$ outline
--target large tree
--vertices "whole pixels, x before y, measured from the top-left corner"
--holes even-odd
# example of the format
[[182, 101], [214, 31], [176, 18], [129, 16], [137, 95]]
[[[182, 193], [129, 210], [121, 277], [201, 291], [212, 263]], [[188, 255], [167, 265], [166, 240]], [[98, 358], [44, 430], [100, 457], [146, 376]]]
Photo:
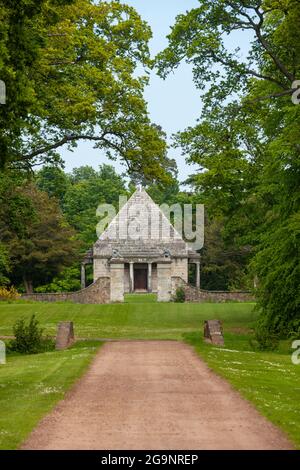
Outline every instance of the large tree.
[[117, 1], [95, 3], [91, 0], [57, 1], [33, 1], [0, 2], [3, 34], [0, 46], [3, 53], [0, 63], [0, 76], [7, 84], [7, 105], [0, 108], [1, 132], [1, 164], [15, 168], [28, 168], [41, 163], [59, 161], [59, 151], [64, 145], [73, 150], [79, 141], [92, 141], [99, 152], [106, 152], [110, 158], [120, 158], [127, 167], [127, 171], [139, 171], [148, 178], [162, 180], [167, 177], [161, 165], [167, 161], [165, 140], [157, 127], [150, 122], [143, 93], [147, 78], [145, 71], [142, 75], [137, 72], [150, 66], [148, 44], [151, 34], [149, 27], [132, 8]]
[[[192, 64], [195, 82], [199, 89], [204, 90], [208, 84], [209, 88], [204, 98], [207, 104], [217, 104], [232, 96], [233, 92], [238, 92], [242, 91], [247, 94], [252, 83], [257, 84], [257, 79], [264, 83], [264, 94], [255, 98], [264, 99], [275, 98], [292, 94], [296, 87], [294, 83], [298, 77], [300, 45], [295, 37], [298, 27], [300, 6], [298, 0], [199, 0], [199, 7], [190, 10], [187, 14], [178, 16], [169, 36], [169, 46], [157, 58], [159, 73], [164, 77], [172, 70], [176, 68], [183, 59]], [[249, 54], [243, 59], [239, 45], [233, 50], [228, 45], [231, 36], [233, 44], [237, 38], [237, 31], [241, 35], [246, 31], [245, 41], [252, 38]]]
[[32, 292], [35, 286], [48, 282], [66, 266], [72, 265], [76, 259], [78, 251], [78, 242], [74, 239], [75, 232], [68, 224], [64, 218], [56, 200], [48, 197], [47, 193], [38, 190], [34, 183], [26, 180], [16, 179], [7, 175], [0, 180], [1, 217], [0, 228], [0, 239], [2, 246], [4, 246], [9, 258], [10, 268], [9, 277], [11, 282], [18, 285], [23, 283], [25, 288], [26, 292]]
[[[204, 110], [197, 125], [182, 132], [176, 138], [176, 143], [181, 146], [189, 162], [199, 164], [199, 171], [191, 177], [190, 182], [206, 204], [207, 208], [214, 217], [221, 217], [225, 225], [222, 234], [223, 240], [252, 253], [252, 276], [257, 278], [259, 303], [262, 312], [261, 325], [273, 333], [286, 335], [290, 330], [294, 331], [300, 326], [299, 309], [299, 240], [300, 222], [299, 218], [300, 196], [299, 190], [300, 170], [300, 106], [295, 106], [292, 100], [300, 73], [300, 53], [299, 30], [300, 3], [295, 0], [199, 0], [199, 7], [179, 16], [169, 36], [169, 46], [157, 58], [159, 73], [164, 76], [178, 66], [181, 60], [186, 60], [193, 65], [195, 84], [203, 93]], [[252, 39], [247, 57], [242, 56], [238, 47], [234, 51], [229, 45], [228, 36], [236, 37], [237, 32], [241, 36]]]
[[36, 126], [33, 114], [37, 112], [37, 85], [33, 70], [42, 54], [46, 35], [45, 27], [41, 28], [41, 21], [45, 25], [54, 26], [59, 20], [56, 10], [61, 5], [71, 4], [72, 0], [12, 0], [8, 1], [0, 0], [0, 78], [6, 85], [6, 103], [0, 106], [0, 167], [3, 168], [7, 164], [20, 159], [22, 136], [32, 132]]

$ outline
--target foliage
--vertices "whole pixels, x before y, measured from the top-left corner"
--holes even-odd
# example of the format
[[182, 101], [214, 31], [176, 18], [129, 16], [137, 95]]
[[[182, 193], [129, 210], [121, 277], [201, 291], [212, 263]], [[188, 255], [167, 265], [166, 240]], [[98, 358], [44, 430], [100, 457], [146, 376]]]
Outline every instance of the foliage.
[[176, 292], [174, 298], [174, 302], [177, 303], [184, 303], [185, 301], [185, 291], [183, 287], [178, 287], [176, 290]]
[[81, 167], [74, 170], [70, 177], [71, 183], [65, 195], [63, 206], [63, 210], [68, 221], [78, 233], [79, 238], [83, 242], [85, 251], [91, 247], [97, 239], [96, 228], [98, 221], [96, 214], [96, 210], [101, 203], [112, 204], [118, 212], [119, 208], [119, 197], [128, 195], [125, 186], [125, 182], [123, 178], [117, 174], [115, 170], [112, 166], [103, 164], [99, 167], [99, 171], [94, 170], [90, 167]]
[[33, 314], [27, 324], [24, 318], [17, 320], [13, 328], [15, 339], [10, 342], [8, 346], [8, 351], [12, 351], [17, 352], [23, 354], [35, 354], [51, 350], [54, 348], [54, 343], [51, 339], [43, 337], [43, 329], [39, 327], [39, 323]]
[[277, 349], [279, 344], [279, 339], [278, 335], [277, 335], [270, 331], [270, 330], [265, 322], [258, 322], [256, 326], [255, 331], [254, 338], [250, 339], [249, 343], [252, 349], [262, 351], [273, 351]]
[[20, 296], [20, 295], [16, 289], [12, 286], [10, 287], [0, 287], [0, 300], [4, 301], [17, 300]]
[[[242, 275], [247, 284], [251, 278], [258, 287], [257, 294], [261, 311], [262, 324], [258, 324], [257, 334], [261, 336], [268, 330], [271, 338], [274, 334], [286, 336], [299, 328], [299, 258], [300, 164], [299, 132], [300, 126], [300, 106], [295, 106], [291, 99], [295, 89], [294, 81], [300, 76], [300, 48], [295, 36], [300, 12], [300, 3], [295, 0], [276, 1], [272, 0], [231, 1], [227, 0], [200, 0], [199, 6], [182, 15], [178, 16], [169, 36], [169, 46], [159, 54], [156, 61], [159, 74], [164, 77], [184, 60], [192, 64], [195, 84], [203, 93], [203, 112], [196, 126], [179, 133], [175, 138], [175, 145], [182, 147], [188, 163], [197, 165], [198, 170], [189, 180], [209, 214], [221, 227], [219, 241], [216, 245], [217, 261], [212, 263], [214, 274], [223, 269], [231, 271], [227, 283], [236, 285], [235, 274]], [[240, 37], [251, 34], [252, 39], [247, 57], [240, 54], [239, 47], [234, 50], [228, 46], [228, 35], [233, 40], [238, 31]], [[204, 270], [209, 269], [214, 254], [208, 242]], [[227, 251], [233, 253], [230, 259], [231, 267], [224, 265], [224, 256]]]
[[0, 242], [0, 285], [5, 285], [9, 283], [8, 274], [10, 269], [9, 256], [8, 250], [4, 244]]
[[258, 288], [261, 308], [262, 312], [261, 321], [258, 325], [258, 331], [267, 329], [271, 335], [281, 335], [287, 337], [299, 330], [300, 324], [300, 318], [299, 314], [300, 304], [300, 294], [299, 290], [300, 268], [299, 260], [300, 256], [300, 212], [286, 220], [282, 221], [276, 221], [273, 225], [273, 233], [267, 232], [267, 236], [262, 234], [260, 249], [253, 261], [252, 265], [260, 279]]
[[[38, 112], [39, 105], [36, 94], [38, 85], [34, 77], [34, 71], [39, 72], [36, 68], [37, 61], [42, 53], [43, 46], [46, 36], [45, 23], [52, 27], [58, 22], [57, 8], [71, 2], [71, 0], [14, 0], [8, 1], [0, 0], [0, 77], [6, 84], [6, 104], [0, 107], [0, 128], [7, 131], [0, 134], [0, 167], [2, 168], [11, 161], [17, 160], [24, 157], [16, 156], [21, 153], [22, 134], [25, 138], [31, 133], [35, 133], [37, 124], [34, 114]], [[23, 163], [26, 165], [26, 158]]]
[[76, 265], [66, 268], [56, 277], [54, 277], [52, 281], [48, 284], [39, 286], [40, 287], [35, 288], [35, 292], [39, 293], [66, 292], [72, 292], [77, 291], [81, 289], [80, 272], [80, 268], [77, 262]]
[[218, 290], [222, 291], [239, 290], [251, 290], [253, 286], [246, 270], [247, 262], [249, 258], [249, 247], [246, 246], [240, 247], [229, 239], [226, 240], [224, 234], [225, 230], [223, 218], [215, 216], [210, 219], [207, 215], [205, 223], [205, 243], [201, 253], [201, 287], [206, 290]]
[[65, 195], [68, 190], [70, 183], [68, 176], [62, 169], [56, 166], [46, 165], [36, 173], [36, 184], [38, 188], [42, 191], [46, 192], [50, 198], [55, 197], [59, 202], [62, 208]]
[[0, 238], [9, 253], [11, 268], [10, 280], [16, 285], [23, 282], [27, 292], [32, 292], [34, 286], [50, 280], [65, 267], [73, 264], [76, 259], [76, 252], [78, 248], [78, 243], [74, 238], [74, 232], [64, 219], [57, 202], [53, 199], [50, 200], [47, 194], [37, 189], [33, 182], [23, 179], [21, 186], [17, 179], [17, 186], [12, 185], [16, 182], [13, 178], [6, 178], [0, 196], [3, 201], [0, 210], [1, 215], [0, 224]]
[[[229, 0], [199, 0], [199, 6], [182, 15], [178, 16], [169, 36], [169, 46], [157, 56], [157, 65], [160, 75], [164, 77], [178, 66], [182, 59], [193, 65], [194, 79], [196, 86], [201, 90], [205, 90], [208, 84], [208, 89], [204, 97], [206, 106], [217, 105], [241, 91], [246, 95], [252, 83], [268, 87], [267, 98], [278, 97], [293, 94], [291, 85], [298, 75], [300, 65], [298, 59], [300, 50], [294, 34], [299, 16], [299, 2], [295, 0], [286, 0], [282, 2], [275, 0], [251, 0], [247, 2], [240, 0], [233, 2]], [[228, 47], [228, 36], [233, 37], [236, 31], [241, 35], [246, 33], [253, 38], [249, 53], [244, 59], [241, 55], [239, 46], [232, 50]]]
[[0, 44], [1, 55], [0, 70], [1, 79], [5, 81], [8, 90], [7, 105], [0, 107], [0, 124], [7, 129], [0, 142], [2, 166], [26, 169], [42, 163], [61, 163], [59, 150], [64, 146], [73, 151], [79, 141], [91, 141], [99, 151], [104, 150], [110, 159], [120, 158], [128, 172], [140, 172], [148, 179], [165, 181], [169, 178], [162, 169], [167, 160], [165, 139], [158, 127], [151, 123], [143, 95], [150, 63], [148, 45], [151, 35], [150, 29], [133, 8], [118, 1], [96, 3], [91, 0], [29, 0], [1, 2], [0, 7], [2, 38]]

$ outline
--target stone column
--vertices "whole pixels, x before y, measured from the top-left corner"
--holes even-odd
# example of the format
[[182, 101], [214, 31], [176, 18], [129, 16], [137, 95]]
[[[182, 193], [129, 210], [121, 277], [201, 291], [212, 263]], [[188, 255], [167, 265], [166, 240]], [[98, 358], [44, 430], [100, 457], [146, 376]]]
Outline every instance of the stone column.
[[86, 272], [85, 265], [83, 262], [81, 265], [81, 288], [84, 289], [85, 289], [86, 285]]
[[157, 265], [158, 287], [158, 301], [161, 302], [169, 302], [171, 299], [172, 292], [171, 273], [171, 263], [158, 263]]
[[129, 287], [130, 293], [133, 293], [134, 291], [134, 263], [132, 262], [130, 262], [130, 266], [129, 281]]
[[200, 262], [196, 262], [196, 287], [200, 289]]
[[114, 302], [124, 302], [124, 293], [125, 289], [124, 280], [124, 264], [111, 264], [110, 268], [111, 270], [111, 301]]
[[147, 288], [149, 293], [152, 292], [152, 263], [148, 263], [148, 279], [147, 277], [148, 284]]

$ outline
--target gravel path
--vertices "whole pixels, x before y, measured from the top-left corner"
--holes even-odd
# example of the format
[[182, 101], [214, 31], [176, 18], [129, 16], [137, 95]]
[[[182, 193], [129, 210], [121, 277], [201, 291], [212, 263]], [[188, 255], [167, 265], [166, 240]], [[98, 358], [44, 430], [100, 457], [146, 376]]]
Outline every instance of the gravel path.
[[117, 342], [105, 344], [98, 353], [89, 370], [49, 415], [44, 418], [22, 447], [24, 449], [91, 449], [128, 450], [225, 449], [288, 449], [292, 446], [279, 430], [258, 414], [256, 410], [236, 393], [227, 382], [216, 376], [194, 352], [190, 347], [179, 342], [145, 341], [141, 342]]

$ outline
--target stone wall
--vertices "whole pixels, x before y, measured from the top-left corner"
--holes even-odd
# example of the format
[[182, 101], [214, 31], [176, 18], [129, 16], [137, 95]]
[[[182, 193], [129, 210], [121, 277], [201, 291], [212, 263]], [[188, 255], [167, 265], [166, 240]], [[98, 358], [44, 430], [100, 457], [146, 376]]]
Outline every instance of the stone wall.
[[68, 301], [76, 303], [85, 304], [104, 304], [110, 302], [110, 278], [106, 277], [98, 278], [96, 282], [84, 289], [76, 292], [58, 293], [25, 294], [20, 297], [23, 299], [28, 300], [50, 302], [61, 302]]
[[172, 277], [172, 296], [175, 296], [177, 288], [182, 287], [184, 288], [186, 302], [204, 303], [205, 302], [222, 302], [231, 301], [244, 302], [255, 301], [255, 299], [250, 292], [235, 291], [237, 292], [213, 291], [208, 291], [199, 289], [194, 286], [187, 284], [182, 278], [178, 277]]
[[174, 258], [176, 259], [172, 259], [172, 264], [171, 273], [172, 277], [179, 277], [183, 279], [183, 280], [187, 282], [188, 280], [188, 260], [187, 258], [181, 259], [183, 258]]
[[110, 267], [108, 263], [108, 259], [95, 258], [93, 262], [93, 269], [94, 281], [101, 277], [110, 277]]

